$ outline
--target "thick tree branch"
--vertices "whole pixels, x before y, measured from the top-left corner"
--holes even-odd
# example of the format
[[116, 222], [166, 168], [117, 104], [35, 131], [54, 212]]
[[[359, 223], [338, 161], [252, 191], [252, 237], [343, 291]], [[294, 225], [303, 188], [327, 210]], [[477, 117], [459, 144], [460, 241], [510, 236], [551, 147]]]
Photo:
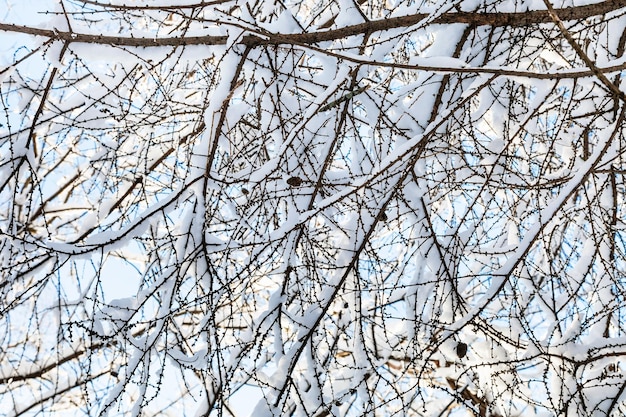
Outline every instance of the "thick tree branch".
[[[246, 36], [242, 40], [243, 44], [251, 46], [262, 44], [312, 44], [382, 31], [409, 27], [418, 24], [430, 15], [426, 13], [416, 14], [366, 22], [336, 29], [309, 33], [287, 34], [276, 34], [266, 33]], [[4, 23], [0, 23], [0, 31], [4, 31], [22, 33], [70, 42], [109, 44], [110, 45], [143, 47], [199, 45], [226, 45], [227, 36], [204, 36], [157, 38], [111, 36], [75, 33]], [[516, 27], [553, 22], [549, 10], [534, 10], [524, 12], [498, 13], [457, 12], [444, 14], [432, 20], [430, 24], [468, 24], [476, 26], [507, 26]], [[608, 0], [601, 3], [583, 6], [562, 8], [554, 10], [563, 21], [584, 19], [609, 13], [625, 6], [622, 0]]]

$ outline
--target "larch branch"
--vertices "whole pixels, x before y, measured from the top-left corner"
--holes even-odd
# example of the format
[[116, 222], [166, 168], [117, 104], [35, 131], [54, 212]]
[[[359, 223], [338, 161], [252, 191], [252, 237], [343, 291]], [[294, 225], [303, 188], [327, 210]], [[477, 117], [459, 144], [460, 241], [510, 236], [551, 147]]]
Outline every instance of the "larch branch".
[[[243, 37], [241, 43], [250, 46], [265, 44], [313, 44], [382, 31], [410, 27], [418, 24], [428, 17], [427, 12], [372, 21], [334, 29], [315, 32], [291, 34], [282, 34], [262, 33]], [[77, 33], [73, 32], [44, 29], [7, 23], [0, 23], [0, 31], [22, 33], [70, 42], [107, 44], [111, 45], [143, 47], [201, 45], [226, 45], [227, 36], [201, 36], [156, 38], [113, 36]], [[457, 12], [444, 14], [432, 20], [429, 24], [468, 24], [476, 26], [505, 26], [518, 27], [553, 22], [549, 10], [531, 10], [533, 11], [503, 13]], [[624, 0], [609, 0], [596, 4], [563, 8], [554, 10], [562, 21], [580, 20], [609, 13], [624, 7]]]

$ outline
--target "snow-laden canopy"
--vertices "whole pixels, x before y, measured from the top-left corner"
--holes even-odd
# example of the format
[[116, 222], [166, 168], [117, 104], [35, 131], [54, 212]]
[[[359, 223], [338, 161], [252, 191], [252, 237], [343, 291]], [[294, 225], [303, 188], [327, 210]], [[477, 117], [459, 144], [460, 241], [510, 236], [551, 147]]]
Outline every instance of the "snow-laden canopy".
[[342, 416], [489, 416], [622, 415], [626, 412], [623, 356], [626, 352], [625, 140], [626, 8], [623, 1], [541, 0], [303, 0], [299, 1], [103, 0], [2, 0], [0, 18], [0, 415]]

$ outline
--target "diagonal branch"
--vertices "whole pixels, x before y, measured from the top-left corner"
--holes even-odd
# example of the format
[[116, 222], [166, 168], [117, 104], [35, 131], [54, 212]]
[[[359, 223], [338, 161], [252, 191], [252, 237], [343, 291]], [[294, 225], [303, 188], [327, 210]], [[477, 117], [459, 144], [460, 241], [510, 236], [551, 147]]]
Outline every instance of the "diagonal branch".
[[549, 15], [567, 41], [577, 54], [585, 63], [585, 64], [594, 74], [598, 78], [602, 84], [604, 84], [615, 97], [619, 97], [622, 101], [626, 102], [626, 96], [615, 84], [611, 83], [608, 79], [599, 69], [580, 46], [565, 27], [557, 12], [553, 7], [549, 0], [543, 0], [548, 10]]

